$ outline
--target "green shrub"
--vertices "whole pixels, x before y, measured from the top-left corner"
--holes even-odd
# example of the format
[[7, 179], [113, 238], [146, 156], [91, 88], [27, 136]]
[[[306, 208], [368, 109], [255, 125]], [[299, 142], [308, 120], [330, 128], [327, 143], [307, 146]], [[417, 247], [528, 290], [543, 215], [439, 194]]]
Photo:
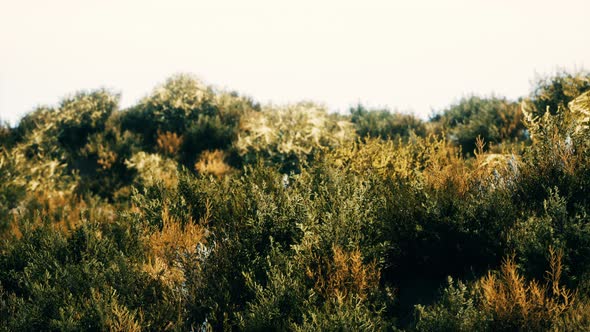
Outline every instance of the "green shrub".
[[416, 305], [416, 331], [485, 331], [490, 330], [489, 319], [484, 311], [478, 308], [477, 303], [474, 299], [478, 296], [461, 281], [456, 282], [450, 277], [448, 277], [448, 285], [443, 291], [440, 300], [436, 303], [430, 306]]
[[590, 73], [582, 70], [575, 72], [559, 71], [551, 75], [541, 76], [536, 77], [530, 99], [534, 108], [533, 115], [537, 117], [543, 116], [547, 111], [553, 115], [557, 114], [560, 109], [565, 109], [571, 101], [583, 93], [590, 90]]
[[158, 87], [148, 96], [139, 102], [139, 104], [124, 111], [121, 117], [121, 129], [131, 131], [140, 135], [143, 140], [143, 150], [152, 152], [156, 150], [159, 133], [169, 132], [181, 136], [183, 142], [177, 157], [185, 166], [192, 168], [199, 153], [204, 150], [227, 149], [237, 137], [238, 126], [242, 117], [258, 110], [259, 106], [249, 99], [239, 96], [235, 93], [218, 92], [189, 75], [178, 75], [172, 77]]
[[462, 147], [463, 154], [472, 154], [476, 148], [476, 140], [479, 136], [486, 142], [491, 144], [498, 145], [519, 141], [525, 141], [527, 138], [521, 110], [519, 104], [505, 99], [496, 97], [484, 98], [473, 96], [468, 98], [464, 98], [439, 115], [432, 120], [437, 121], [442, 123], [443, 127], [447, 128], [451, 140]]
[[400, 138], [407, 140], [412, 133], [422, 137], [426, 136], [426, 126], [421, 120], [410, 114], [394, 113], [387, 110], [368, 110], [361, 105], [355, 107], [350, 109], [351, 122], [355, 125], [356, 132], [359, 137], [378, 137], [384, 139], [396, 139]]

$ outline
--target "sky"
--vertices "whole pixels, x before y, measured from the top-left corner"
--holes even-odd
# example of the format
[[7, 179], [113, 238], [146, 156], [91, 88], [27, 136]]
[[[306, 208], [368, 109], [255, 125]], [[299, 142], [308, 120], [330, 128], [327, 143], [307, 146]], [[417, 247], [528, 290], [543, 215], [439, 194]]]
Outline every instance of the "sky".
[[252, 0], [248, 1], [150, 0], [0, 0], [0, 119], [14, 123], [26, 113], [42, 105], [55, 105], [63, 98], [77, 91], [104, 87], [122, 95], [121, 108], [131, 106], [174, 73], [190, 73], [220, 89], [235, 90], [260, 102], [278, 104], [309, 100], [323, 104], [331, 110], [344, 112], [359, 102], [371, 107], [385, 107], [426, 117], [471, 94], [505, 96], [512, 99], [529, 94], [533, 78], [564, 68], [572, 71], [590, 67], [590, 0], [547, 1], [543, 0], [422, 0], [404, 1], [384, 0], [340, 1], [314, 0]]

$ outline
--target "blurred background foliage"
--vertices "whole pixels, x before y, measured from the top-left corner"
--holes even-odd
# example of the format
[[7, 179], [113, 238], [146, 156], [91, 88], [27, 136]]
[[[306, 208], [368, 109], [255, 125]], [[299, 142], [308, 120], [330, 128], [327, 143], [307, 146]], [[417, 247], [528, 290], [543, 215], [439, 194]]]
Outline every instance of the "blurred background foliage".
[[500, 97], [469, 96], [424, 120], [411, 115], [357, 105], [346, 114], [330, 114], [323, 106], [307, 102], [278, 106], [261, 106], [250, 98], [209, 87], [190, 75], [174, 75], [131, 108], [119, 110], [119, 96], [107, 90], [84, 91], [65, 98], [57, 107], [41, 107], [28, 114], [15, 126], [0, 124], [0, 330], [252, 330], [565, 331], [590, 329], [590, 188], [590, 86], [587, 72], [561, 73], [536, 80], [530, 95], [513, 101]]

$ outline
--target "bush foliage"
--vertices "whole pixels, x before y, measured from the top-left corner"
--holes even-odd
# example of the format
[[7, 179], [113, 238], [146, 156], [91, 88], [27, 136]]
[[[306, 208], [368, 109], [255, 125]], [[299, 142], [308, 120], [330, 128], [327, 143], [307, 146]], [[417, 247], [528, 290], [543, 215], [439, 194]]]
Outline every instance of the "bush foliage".
[[118, 110], [119, 95], [103, 90], [81, 92], [68, 97], [56, 107], [39, 108], [24, 117], [16, 127], [0, 124], [0, 330], [16, 330], [214, 330], [565, 331], [590, 329], [590, 144], [588, 75], [582, 72], [538, 79], [532, 93], [517, 102], [498, 97], [467, 97], [426, 121], [410, 115], [355, 106], [348, 114], [333, 114], [313, 102], [263, 107], [246, 97], [213, 88], [188, 75], [174, 75], [131, 108]]

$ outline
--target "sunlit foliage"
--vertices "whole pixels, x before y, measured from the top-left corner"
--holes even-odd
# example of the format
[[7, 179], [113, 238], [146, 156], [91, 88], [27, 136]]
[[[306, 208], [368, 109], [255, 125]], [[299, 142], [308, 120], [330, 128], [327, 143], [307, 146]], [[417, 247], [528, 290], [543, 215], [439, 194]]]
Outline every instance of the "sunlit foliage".
[[330, 116], [324, 108], [310, 103], [301, 103], [277, 108], [273, 107], [264, 108], [261, 113], [253, 114], [242, 121], [239, 135], [236, 145], [237, 150], [247, 161], [254, 160], [259, 157], [268, 158], [277, 163], [286, 165], [287, 170], [294, 170], [304, 165], [312, 154], [327, 148], [338, 146], [347, 141], [354, 139], [351, 122]]

